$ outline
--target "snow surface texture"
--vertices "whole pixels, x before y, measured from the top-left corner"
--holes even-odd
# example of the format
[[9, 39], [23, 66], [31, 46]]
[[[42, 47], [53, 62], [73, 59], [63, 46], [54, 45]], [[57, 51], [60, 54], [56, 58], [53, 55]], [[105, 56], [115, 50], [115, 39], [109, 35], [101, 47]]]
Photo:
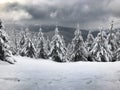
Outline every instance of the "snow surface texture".
[[3, 64], [2, 60], [0, 63], [0, 90], [120, 90], [120, 62], [105, 62], [107, 63], [99, 62], [80, 62], [64, 63], [60, 63], [54, 62], [50, 60], [40, 60], [42, 59], [34, 60], [29, 58], [23, 57], [16, 57], [15, 58], [17, 61], [18, 62], [14, 65], [7, 64]]

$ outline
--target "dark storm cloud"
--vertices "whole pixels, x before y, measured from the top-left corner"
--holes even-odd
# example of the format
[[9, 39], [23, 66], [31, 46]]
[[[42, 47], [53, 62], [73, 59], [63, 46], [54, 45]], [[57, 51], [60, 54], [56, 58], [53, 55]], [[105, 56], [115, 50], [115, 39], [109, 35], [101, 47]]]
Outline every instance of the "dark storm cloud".
[[[74, 2], [74, 0], [67, 0], [63, 2], [65, 3], [56, 3], [52, 5], [48, 3], [40, 4], [40, 3], [33, 5], [35, 4], [27, 4], [23, 5], [18, 3], [11, 3], [13, 4], [8, 3], [6, 9], [6, 11], [17, 10], [24, 10], [29, 13], [32, 17], [31, 21], [33, 20], [37, 20], [41, 21], [41, 20], [45, 22], [54, 22], [60, 24], [68, 25], [72, 25], [76, 23], [85, 24], [83, 25], [95, 22], [107, 22], [109, 18], [109, 17], [114, 16], [120, 16], [120, 13], [116, 12], [113, 12], [115, 11], [108, 8], [109, 4], [113, 1], [109, 0], [77, 0]], [[69, 3], [73, 1], [74, 3], [72, 4], [73, 3]]]

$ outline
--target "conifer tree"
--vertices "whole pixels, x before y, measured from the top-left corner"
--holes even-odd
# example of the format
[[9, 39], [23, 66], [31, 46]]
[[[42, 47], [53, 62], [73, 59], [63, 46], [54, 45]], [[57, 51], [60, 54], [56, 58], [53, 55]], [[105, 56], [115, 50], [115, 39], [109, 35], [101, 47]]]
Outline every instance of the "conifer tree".
[[25, 50], [23, 50], [27, 42], [27, 40], [28, 40], [24, 31], [21, 31], [21, 38], [19, 44], [19, 53], [21, 56], [25, 56], [25, 52], [22, 52]]
[[113, 52], [117, 50], [118, 46], [116, 40], [116, 36], [113, 30], [113, 21], [111, 25], [110, 31], [107, 38], [108, 42], [108, 47], [110, 47], [110, 50]]
[[86, 44], [85, 42], [87, 50], [90, 51], [92, 48], [92, 46], [94, 42], [94, 38], [92, 34], [91, 35], [91, 31], [89, 31], [86, 41]]
[[38, 40], [37, 47], [37, 57], [40, 58], [47, 59], [48, 57], [47, 53], [45, 52], [47, 52], [45, 46], [45, 40], [43, 32], [42, 34], [42, 29], [40, 27], [38, 35], [38, 39], [36, 40]]
[[28, 39], [26, 44], [22, 50], [22, 53], [25, 54], [23, 55], [31, 58], [35, 58], [36, 56], [36, 51], [34, 45], [31, 41], [32, 40]]
[[99, 32], [94, 43], [94, 45], [91, 51], [90, 50], [91, 54], [91, 58], [93, 59], [93, 61], [103, 62], [107, 62], [112, 61], [112, 53], [109, 47], [108, 46], [108, 42], [105, 38], [102, 31], [100, 31], [100, 34]]
[[10, 64], [14, 64], [15, 62], [14, 58], [12, 56], [12, 52], [10, 51], [9, 40], [7, 35], [2, 24], [2, 22], [0, 19], [0, 60], [9, 62]]
[[92, 61], [90, 52], [93, 47], [94, 39], [93, 34], [92, 36], [91, 31], [89, 31], [86, 41], [85, 45], [88, 52], [88, 61]]
[[81, 34], [81, 32], [78, 24], [77, 27], [77, 28], [74, 34], [75, 34], [75, 36], [72, 41], [72, 45], [71, 43], [72, 47], [71, 45], [72, 49], [70, 57], [71, 55], [70, 60], [71, 61], [87, 61], [88, 53], [85, 47], [85, 42], [84, 44], [83, 38]]
[[52, 58], [54, 61], [61, 62], [65, 62], [66, 61], [64, 57], [65, 57], [65, 55], [66, 49], [64, 40], [63, 36], [60, 36], [59, 31], [57, 26], [55, 29], [55, 34], [52, 38], [51, 45], [50, 54], [49, 54]]

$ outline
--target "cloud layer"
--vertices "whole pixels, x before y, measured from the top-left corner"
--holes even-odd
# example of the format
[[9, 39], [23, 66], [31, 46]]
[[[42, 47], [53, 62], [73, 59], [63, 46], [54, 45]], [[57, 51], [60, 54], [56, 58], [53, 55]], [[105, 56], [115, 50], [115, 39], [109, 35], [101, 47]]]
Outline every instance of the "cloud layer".
[[120, 9], [119, 11], [120, 5], [120, 1], [118, 0], [63, 0], [65, 1], [61, 0], [6, 0], [6, 2], [2, 3], [1, 2], [0, 13], [1, 17], [7, 20], [22, 21], [36, 22], [36, 23], [45, 24], [55, 24], [67, 26], [73, 26], [77, 23], [80, 23], [81, 28], [92, 28], [101, 27], [99, 26], [107, 27], [111, 20], [115, 20], [118, 21], [120, 17]]

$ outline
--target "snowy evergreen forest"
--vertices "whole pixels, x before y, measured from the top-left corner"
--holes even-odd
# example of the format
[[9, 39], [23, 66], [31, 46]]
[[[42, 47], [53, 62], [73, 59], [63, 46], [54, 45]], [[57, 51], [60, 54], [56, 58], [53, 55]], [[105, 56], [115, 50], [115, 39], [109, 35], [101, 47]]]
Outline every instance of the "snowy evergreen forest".
[[39, 32], [31, 32], [28, 27], [24, 30], [10, 30], [10, 32], [6, 32], [3, 24], [1, 20], [0, 22], [0, 58], [2, 61], [6, 61], [12, 64], [16, 62], [15, 61], [14, 58], [11, 57], [14, 55], [19, 55], [24, 57], [28, 57], [38, 59], [40, 58], [45, 59], [49, 59], [58, 62], [72, 62], [81, 61], [100, 62], [110, 62], [119, 61], [120, 59], [120, 30], [118, 29], [113, 29], [113, 24], [111, 24], [111, 29], [110, 27], [109, 32], [101, 29], [97, 36], [98, 37], [94, 37], [90, 30], [89, 32], [86, 40], [83, 40], [83, 35], [82, 37], [81, 31], [79, 26], [78, 24], [74, 33], [74, 37], [68, 45], [66, 45], [64, 38], [60, 33], [59, 30], [60, 29], [56, 26], [52, 39], [48, 38], [50, 37], [45, 37], [43, 31], [42, 33], [42, 28], [39, 29]]

